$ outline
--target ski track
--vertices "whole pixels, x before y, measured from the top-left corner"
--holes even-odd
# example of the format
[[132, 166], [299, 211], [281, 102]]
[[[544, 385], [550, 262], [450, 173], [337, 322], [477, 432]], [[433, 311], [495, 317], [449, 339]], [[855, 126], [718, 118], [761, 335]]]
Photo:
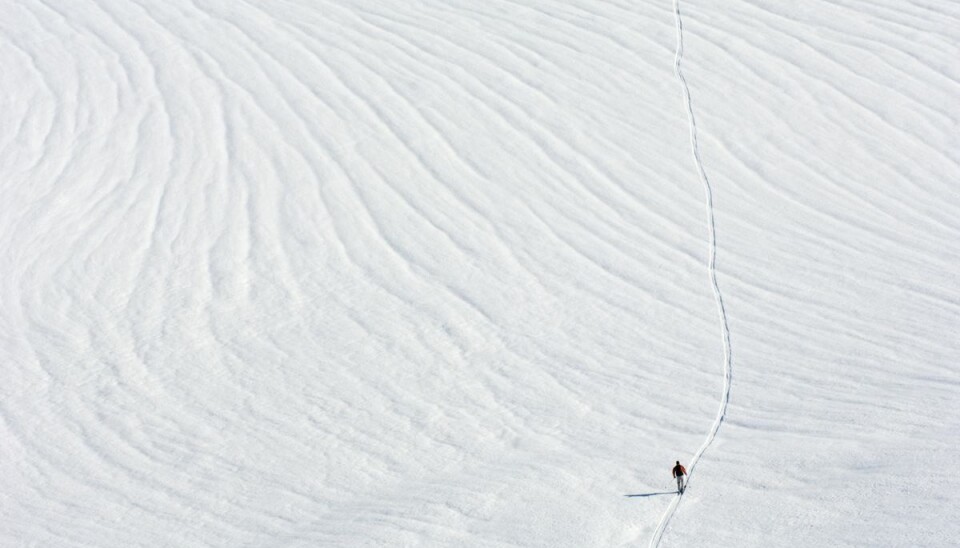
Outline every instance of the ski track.
[[[951, 2], [811, 2], [801, 9], [742, 1], [688, 0], [659, 4], [576, 0], [270, 1], [0, 1], [0, 375], [0, 544], [52, 546], [603, 546], [672, 543], [730, 545], [939, 545], [960, 535], [943, 510], [956, 507], [957, 479], [917, 471], [920, 460], [955, 470], [958, 296], [957, 102], [960, 91], [958, 9]], [[687, 465], [695, 490], [667, 500], [659, 495], [668, 462], [700, 443]], [[731, 402], [731, 327], [737, 334], [737, 397]], [[855, 482], [828, 495], [808, 478]], [[717, 278], [717, 222], [723, 236], [723, 296]], [[698, 467], [723, 426], [723, 450]], [[721, 349], [723, 386], [718, 410], [716, 359]], [[905, 518], [917, 523], [915, 537], [894, 527]], [[691, 153], [703, 193], [688, 182]], [[686, 127], [676, 103], [678, 83], [686, 106]], [[923, 491], [931, 475], [943, 489]]]
[[[704, 453], [714, 441], [727, 413], [730, 397], [732, 374], [732, 356], [729, 327], [725, 308], [717, 279], [716, 261], [717, 245], [712, 186], [704, 168], [697, 137], [697, 128], [690, 91], [681, 67], [683, 56], [683, 27], [679, 0], [674, 0], [673, 5], [676, 28], [675, 74], [682, 89], [689, 127], [690, 143], [691, 150], [698, 177], [703, 186], [707, 220], [709, 257], [707, 265], [708, 274], [718, 313], [723, 345], [723, 356], [722, 371], [723, 381], [720, 402], [716, 417], [705, 439], [689, 462], [686, 487], [688, 487], [696, 467]], [[658, 523], [649, 544], [651, 548], [658, 546], [684, 494], [678, 493], [666, 510]]]

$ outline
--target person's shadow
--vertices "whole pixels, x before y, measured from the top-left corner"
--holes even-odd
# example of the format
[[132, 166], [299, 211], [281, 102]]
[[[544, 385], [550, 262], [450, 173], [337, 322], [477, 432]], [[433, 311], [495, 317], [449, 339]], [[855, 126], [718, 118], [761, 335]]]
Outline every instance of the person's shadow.
[[663, 495], [674, 495], [678, 493], [675, 491], [669, 491], [667, 492], [657, 492], [641, 494], [628, 494], [624, 497], [634, 498], [639, 497], [647, 497]]

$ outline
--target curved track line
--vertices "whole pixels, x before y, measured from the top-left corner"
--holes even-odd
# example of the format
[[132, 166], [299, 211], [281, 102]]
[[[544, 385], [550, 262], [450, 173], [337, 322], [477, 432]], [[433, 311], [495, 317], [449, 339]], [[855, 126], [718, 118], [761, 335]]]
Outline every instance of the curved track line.
[[[699, 176], [704, 188], [709, 234], [709, 251], [708, 272], [716, 302], [721, 328], [724, 352], [723, 373], [724, 379], [722, 395], [717, 415], [706, 438], [691, 460], [687, 478], [688, 484], [698, 463], [704, 453], [714, 440], [726, 414], [730, 395], [732, 360], [729, 329], [725, 309], [717, 280], [716, 269], [716, 231], [713, 206], [712, 188], [703, 166], [698, 145], [696, 125], [689, 88], [681, 69], [681, 62], [683, 55], [683, 31], [679, 0], [673, 0], [676, 27], [677, 47], [675, 57], [675, 73], [682, 88], [687, 110], [690, 137], [692, 152]], [[650, 548], [658, 546], [668, 524], [681, 500], [682, 495], [678, 495], [672, 501], [664, 513], [650, 542]]]

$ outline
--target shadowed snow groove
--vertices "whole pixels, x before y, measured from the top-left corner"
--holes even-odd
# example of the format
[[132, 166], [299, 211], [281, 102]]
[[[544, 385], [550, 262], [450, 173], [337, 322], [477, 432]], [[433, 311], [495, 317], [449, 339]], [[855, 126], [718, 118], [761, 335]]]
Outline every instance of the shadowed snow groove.
[[[691, 147], [696, 167], [705, 192], [705, 202], [709, 235], [709, 249], [708, 272], [718, 311], [722, 335], [724, 355], [723, 368], [723, 389], [717, 415], [706, 438], [689, 463], [687, 480], [688, 484], [701, 457], [714, 440], [725, 417], [729, 401], [731, 380], [731, 350], [729, 329], [724, 306], [716, 275], [716, 231], [713, 207], [712, 188], [703, 166], [698, 144], [696, 123], [689, 88], [681, 70], [681, 63], [683, 55], [683, 31], [679, 0], [673, 0], [676, 29], [675, 73], [682, 88], [688, 116]], [[649, 545], [652, 548], [658, 546], [665, 530], [683, 495], [678, 494], [672, 501], [662, 516]]]

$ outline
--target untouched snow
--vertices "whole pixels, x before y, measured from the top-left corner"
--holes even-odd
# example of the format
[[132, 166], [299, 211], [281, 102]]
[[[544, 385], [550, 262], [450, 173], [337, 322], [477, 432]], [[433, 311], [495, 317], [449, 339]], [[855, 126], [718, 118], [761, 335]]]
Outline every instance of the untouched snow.
[[[946, 0], [921, 2], [565, 1], [127, 1], [5, 2], [0, 10], [0, 546], [950, 546], [960, 538], [960, 406], [960, 4]], [[686, 495], [677, 498], [669, 472], [675, 459], [694, 469]]]

